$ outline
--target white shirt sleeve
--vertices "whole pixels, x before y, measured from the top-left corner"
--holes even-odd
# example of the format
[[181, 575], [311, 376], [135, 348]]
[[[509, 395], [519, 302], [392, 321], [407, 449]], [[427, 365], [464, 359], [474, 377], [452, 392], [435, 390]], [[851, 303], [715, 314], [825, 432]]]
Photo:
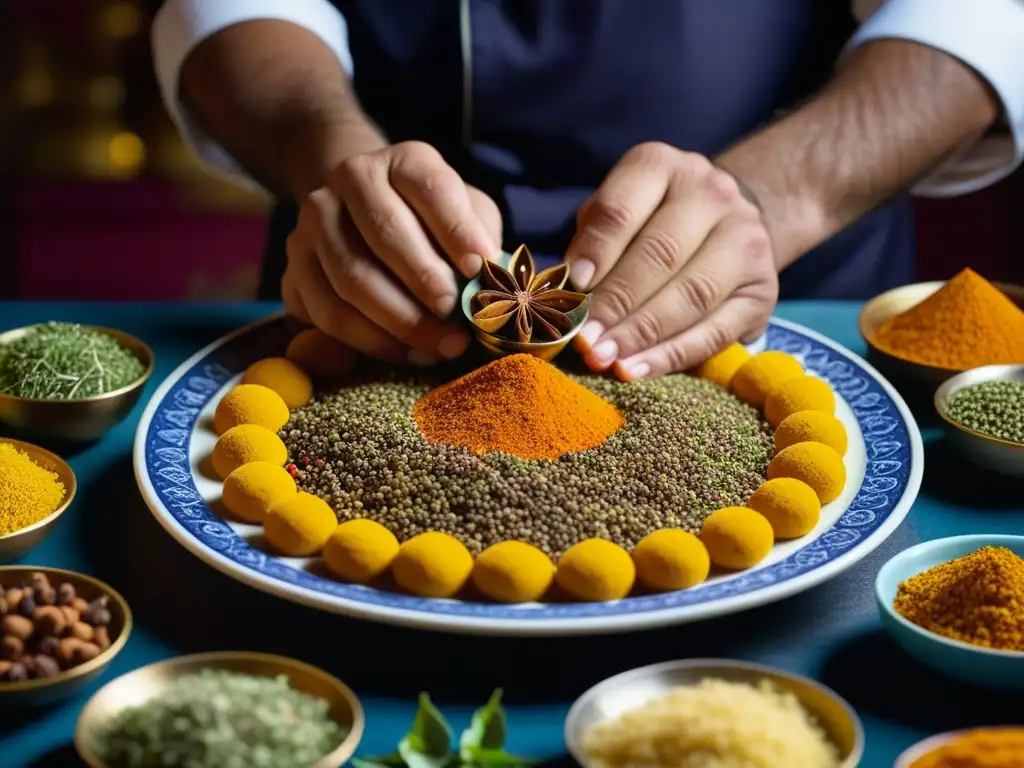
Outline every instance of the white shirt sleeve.
[[229, 154], [206, 134], [188, 113], [178, 96], [180, 69], [191, 51], [202, 41], [221, 30], [244, 21], [270, 19], [287, 21], [310, 30], [331, 48], [350, 77], [353, 71], [353, 62], [348, 42], [348, 30], [344, 16], [327, 0], [167, 0], [154, 18], [151, 35], [155, 70], [164, 103], [172, 119], [189, 148], [213, 172], [248, 187], [256, 187], [255, 183], [234, 161]]
[[1024, 0], [888, 0], [877, 2], [854, 2], [855, 11], [879, 9], [869, 16], [848, 45], [847, 51], [872, 40], [892, 38], [914, 41], [948, 53], [971, 67], [987, 81], [1002, 101], [1005, 119], [1012, 135], [987, 137], [953, 156], [914, 187], [913, 192], [920, 196], [949, 197], [968, 193], [986, 187], [1012, 173], [1024, 160]]

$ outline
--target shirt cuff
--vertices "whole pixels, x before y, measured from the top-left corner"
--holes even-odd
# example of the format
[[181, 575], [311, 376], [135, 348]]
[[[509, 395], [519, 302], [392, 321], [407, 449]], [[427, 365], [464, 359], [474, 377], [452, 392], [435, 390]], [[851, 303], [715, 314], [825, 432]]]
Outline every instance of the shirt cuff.
[[254, 20], [282, 20], [301, 26], [318, 36], [334, 52], [347, 75], [352, 77], [353, 61], [348, 42], [348, 30], [344, 16], [327, 0], [178, 0], [167, 0], [154, 18], [151, 35], [155, 71], [165, 106], [187, 146], [214, 173], [247, 187], [257, 187], [255, 183], [224, 149], [206, 134], [189, 114], [178, 97], [180, 70], [191, 51], [204, 40], [219, 31], [242, 22]]
[[1005, 118], [1012, 135], [987, 137], [948, 160], [915, 186], [913, 192], [921, 196], [948, 197], [969, 193], [988, 186], [1012, 173], [1024, 159], [1024, 12], [1024, 3], [1019, 0], [888, 0], [862, 26], [849, 43], [848, 50], [872, 40], [897, 38], [917, 42], [950, 54], [972, 68], [989, 83], [1002, 102]]

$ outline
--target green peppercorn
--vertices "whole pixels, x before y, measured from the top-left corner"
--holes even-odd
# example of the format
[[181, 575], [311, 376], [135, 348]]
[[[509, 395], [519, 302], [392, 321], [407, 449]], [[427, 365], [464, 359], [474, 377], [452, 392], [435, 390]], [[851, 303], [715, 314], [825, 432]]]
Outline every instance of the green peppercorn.
[[950, 399], [945, 408], [945, 413], [949, 419], [968, 429], [1006, 441], [1024, 444], [1024, 382], [1009, 380], [979, 383], [957, 391]]

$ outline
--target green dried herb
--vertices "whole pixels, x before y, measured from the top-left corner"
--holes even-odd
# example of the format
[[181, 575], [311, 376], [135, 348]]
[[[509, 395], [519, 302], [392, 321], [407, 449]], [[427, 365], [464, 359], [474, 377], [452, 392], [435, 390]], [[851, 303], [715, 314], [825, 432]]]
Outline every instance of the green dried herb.
[[141, 377], [145, 370], [141, 361], [111, 336], [78, 325], [54, 322], [33, 327], [23, 336], [0, 347], [0, 393], [27, 398], [68, 400], [98, 396], [129, 385]]
[[533, 765], [536, 761], [507, 753], [504, 748], [507, 732], [507, 717], [501, 705], [502, 690], [496, 689], [484, 707], [477, 710], [472, 717], [470, 727], [461, 734], [458, 755], [451, 750], [452, 730], [425, 692], [420, 694], [419, 707], [410, 730], [399, 744], [398, 751], [390, 755], [352, 759], [351, 764], [356, 768], [527, 768]]
[[329, 716], [329, 703], [293, 689], [284, 675], [274, 678], [246, 675], [223, 670], [204, 670], [196, 675], [185, 676], [171, 683], [161, 695], [141, 705], [124, 710], [95, 736], [93, 747], [108, 768], [307, 768], [339, 746], [348, 733]]

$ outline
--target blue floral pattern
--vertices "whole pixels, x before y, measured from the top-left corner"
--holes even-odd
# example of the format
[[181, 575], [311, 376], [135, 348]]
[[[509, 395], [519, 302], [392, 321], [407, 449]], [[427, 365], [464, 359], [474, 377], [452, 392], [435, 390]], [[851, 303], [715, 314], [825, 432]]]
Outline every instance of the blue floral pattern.
[[634, 597], [613, 603], [512, 606], [421, 598], [340, 583], [288, 564], [251, 546], [211, 510], [197, 489], [189, 467], [189, 440], [201, 410], [223, 384], [257, 359], [281, 354], [293, 330], [284, 318], [273, 318], [225, 340], [184, 371], [179, 371], [159, 401], [150, 406], [151, 418], [144, 431], [144, 467], [163, 513], [200, 545], [276, 584], [277, 591], [301, 588], [321, 597], [341, 613], [349, 609], [362, 615], [416, 614], [428, 623], [443, 624], [445, 617], [534, 623], [554, 620], [593, 619], [668, 611], [748, 595], [789, 581], [826, 566], [867, 541], [896, 514], [905, 514], [904, 496], [917, 490], [912, 478], [920, 455], [914, 453], [912, 436], [918, 429], [906, 420], [891, 395], [855, 356], [775, 320], [768, 329], [766, 346], [801, 358], [806, 368], [825, 378], [852, 409], [860, 425], [867, 452], [866, 475], [850, 506], [830, 529], [781, 561], [726, 580], [714, 581], [686, 591]]

